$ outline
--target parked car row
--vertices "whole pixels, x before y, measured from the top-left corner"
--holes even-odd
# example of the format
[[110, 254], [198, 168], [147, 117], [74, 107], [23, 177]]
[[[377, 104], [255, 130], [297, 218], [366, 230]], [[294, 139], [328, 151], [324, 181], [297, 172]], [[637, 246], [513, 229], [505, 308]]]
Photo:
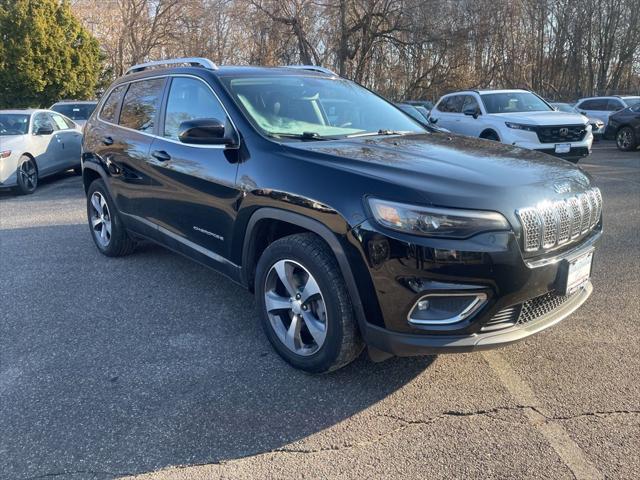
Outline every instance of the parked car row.
[[82, 138], [82, 127], [95, 108], [97, 102], [88, 102], [64, 101], [54, 104], [49, 110], [39, 109], [0, 110], [0, 188], [8, 187], [15, 188], [20, 194], [30, 194], [36, 190], [39, 180], [50, 175], [72, 168], [81, 173], [80, 159]]
[[[640, 135], [637, 129], [636, 107], [640, 104], [640, 96], [614, 96], [581, 98], [576, 104], [548, 102], [534, 93], [526, 90], [470, 90], [450, 93], [440, 98], [433, 107], [430, 103], [428, 121], [451, 132], [498, 141], [512, 145], [538, 150], [576, 162], [590, 153], [592, 142], [602, 138], [615, 139], [620, 150], [636, 150], [640, 144]], [[420, 121], [423, 113], [416, 110], [424, 102], [412, 100], [396, 104], [405, 112]]]

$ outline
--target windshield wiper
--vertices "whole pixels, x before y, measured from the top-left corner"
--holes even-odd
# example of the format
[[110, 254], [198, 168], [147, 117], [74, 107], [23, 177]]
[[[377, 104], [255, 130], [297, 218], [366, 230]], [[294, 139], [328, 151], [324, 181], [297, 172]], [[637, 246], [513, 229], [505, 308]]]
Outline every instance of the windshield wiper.
[[323, 136], [320, 135], [316, 132], [302, 132], [301, 134], [284, 132], [273, 132], [268, 134], [270, 137], [281, 138], [293, 138], [307, 141], [308, 140], [312, 140], [316, 141], [323, 140], [334, 140], [335, 138]]
[[376, 132], [367, 132], [352, 134], [347, 136], [347, 138], [361, 137], [366, 136], [379, 136], [398, 135], [402, 135], [409, 134], [415, 132], [407, 131], [401, 131], [385, 129], [381, 129]]

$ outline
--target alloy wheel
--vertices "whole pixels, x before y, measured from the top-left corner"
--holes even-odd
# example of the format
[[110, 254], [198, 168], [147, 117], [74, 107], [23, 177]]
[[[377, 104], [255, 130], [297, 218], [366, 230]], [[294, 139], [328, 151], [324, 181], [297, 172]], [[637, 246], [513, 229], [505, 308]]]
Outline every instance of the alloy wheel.
[[103, 247], [107, 247], [111, 239], [112, 226], [111, 217], [108, 205], [104, 196], [100, 192], [96, 191], [92, 195], [90, 201], [90, 222], [94, 236], [98, 243]]
[[627, 129], [624, 129], [617, 133], [617, 141], [618, 145], [621, 149], [625, 149], [625, 150], [630, 148], [632, 142], [631, 135], [631, 131]]
[[327, 332], [327, 311], [324, 299], [316, 280], [306, 268], [293, 260], [285, 259], [277, 262], [271, 267], [266, 277], [264, 290], [265, 304], [271, 326], [279, 339], [289, 350], [298, 355], [305, 356], [314, 355], [324, 344]]
[[27, 191], [33, 191], [37, 186], [37, 170], [34, 161], [30, 159], [28, 159], [21, 164], [18, 173], [21, 177], [22, 183]]

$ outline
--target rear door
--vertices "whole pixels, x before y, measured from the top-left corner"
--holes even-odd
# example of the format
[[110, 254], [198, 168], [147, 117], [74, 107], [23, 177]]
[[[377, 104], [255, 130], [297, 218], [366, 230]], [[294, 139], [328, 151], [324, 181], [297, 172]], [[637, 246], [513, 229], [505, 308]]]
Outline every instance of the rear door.
[[58, 140], [59, 149], [57, 157], [55, 161], [56, 169], [63, 170], [80, 165], [80, 154], [82, 135], [79, 130], [75, 129], [73, 123], [57, 113], [51, 113], [50, 115], [57, 130], [55, 134]]
[[437, 126], [445, 128], [455, 133], [462, 133], [461, 129], [462, 105], [464, 101], [464, 97], [461, 95], [450, 95], [442, 99], [435, 108], [437, 111], [436, 118], [438, 118]]
[[166, 77], [155, 77], [130, 82], [124, 95], [119, 112], [117, 125], [113, 125], [108, 128], [102, 139], [108, 153], [107, 163], [112, 177], [112, 193], [115, 197], [119, 209], [129, 226], [137, 230], [146, 232], [149, 222], [155, 222], [155, 201], [154, 192], [157, 188], [154, 178], [154, 167], [149, 162], [149, 153], [151, 145], [156, 134], [160, 107], [164, 91]]
[[226, 263], [230, 246], [232, 226], [235, 216], [235, 206], [242, 194], [236, 186], [238, 147], [226, 147], [222, 145], [193, 145], [181, 143], [178, 138], [178, 130], [181, 122], [198, 119], [216, 119], [226, 122], [225, 131], [234, 129], [226, 111], [211, 87], [202, 79], [191, 76], [174, 76], [170, 81], [163, 111], [160, 136], [153, 141], [150, 160], [156, 185], [155, 192], [155, 214], [161, 233], [167, 236], [169, 241], [177, 242], [176, 248], [194, 256], [203, 261], [216, 264]]

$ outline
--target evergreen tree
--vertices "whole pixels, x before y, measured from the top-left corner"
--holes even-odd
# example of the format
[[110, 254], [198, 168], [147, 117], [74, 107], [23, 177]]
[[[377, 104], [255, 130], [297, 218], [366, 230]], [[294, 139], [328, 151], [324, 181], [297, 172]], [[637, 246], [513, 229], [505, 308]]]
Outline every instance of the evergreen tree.
[[80, 23], [73, 15], [67, 0], [0, 0], [0, 108], [31, 107], [46, 107], [63, 98], [85, 99], [93, 97], [100, 73], [100, 52], [98, 42]]

